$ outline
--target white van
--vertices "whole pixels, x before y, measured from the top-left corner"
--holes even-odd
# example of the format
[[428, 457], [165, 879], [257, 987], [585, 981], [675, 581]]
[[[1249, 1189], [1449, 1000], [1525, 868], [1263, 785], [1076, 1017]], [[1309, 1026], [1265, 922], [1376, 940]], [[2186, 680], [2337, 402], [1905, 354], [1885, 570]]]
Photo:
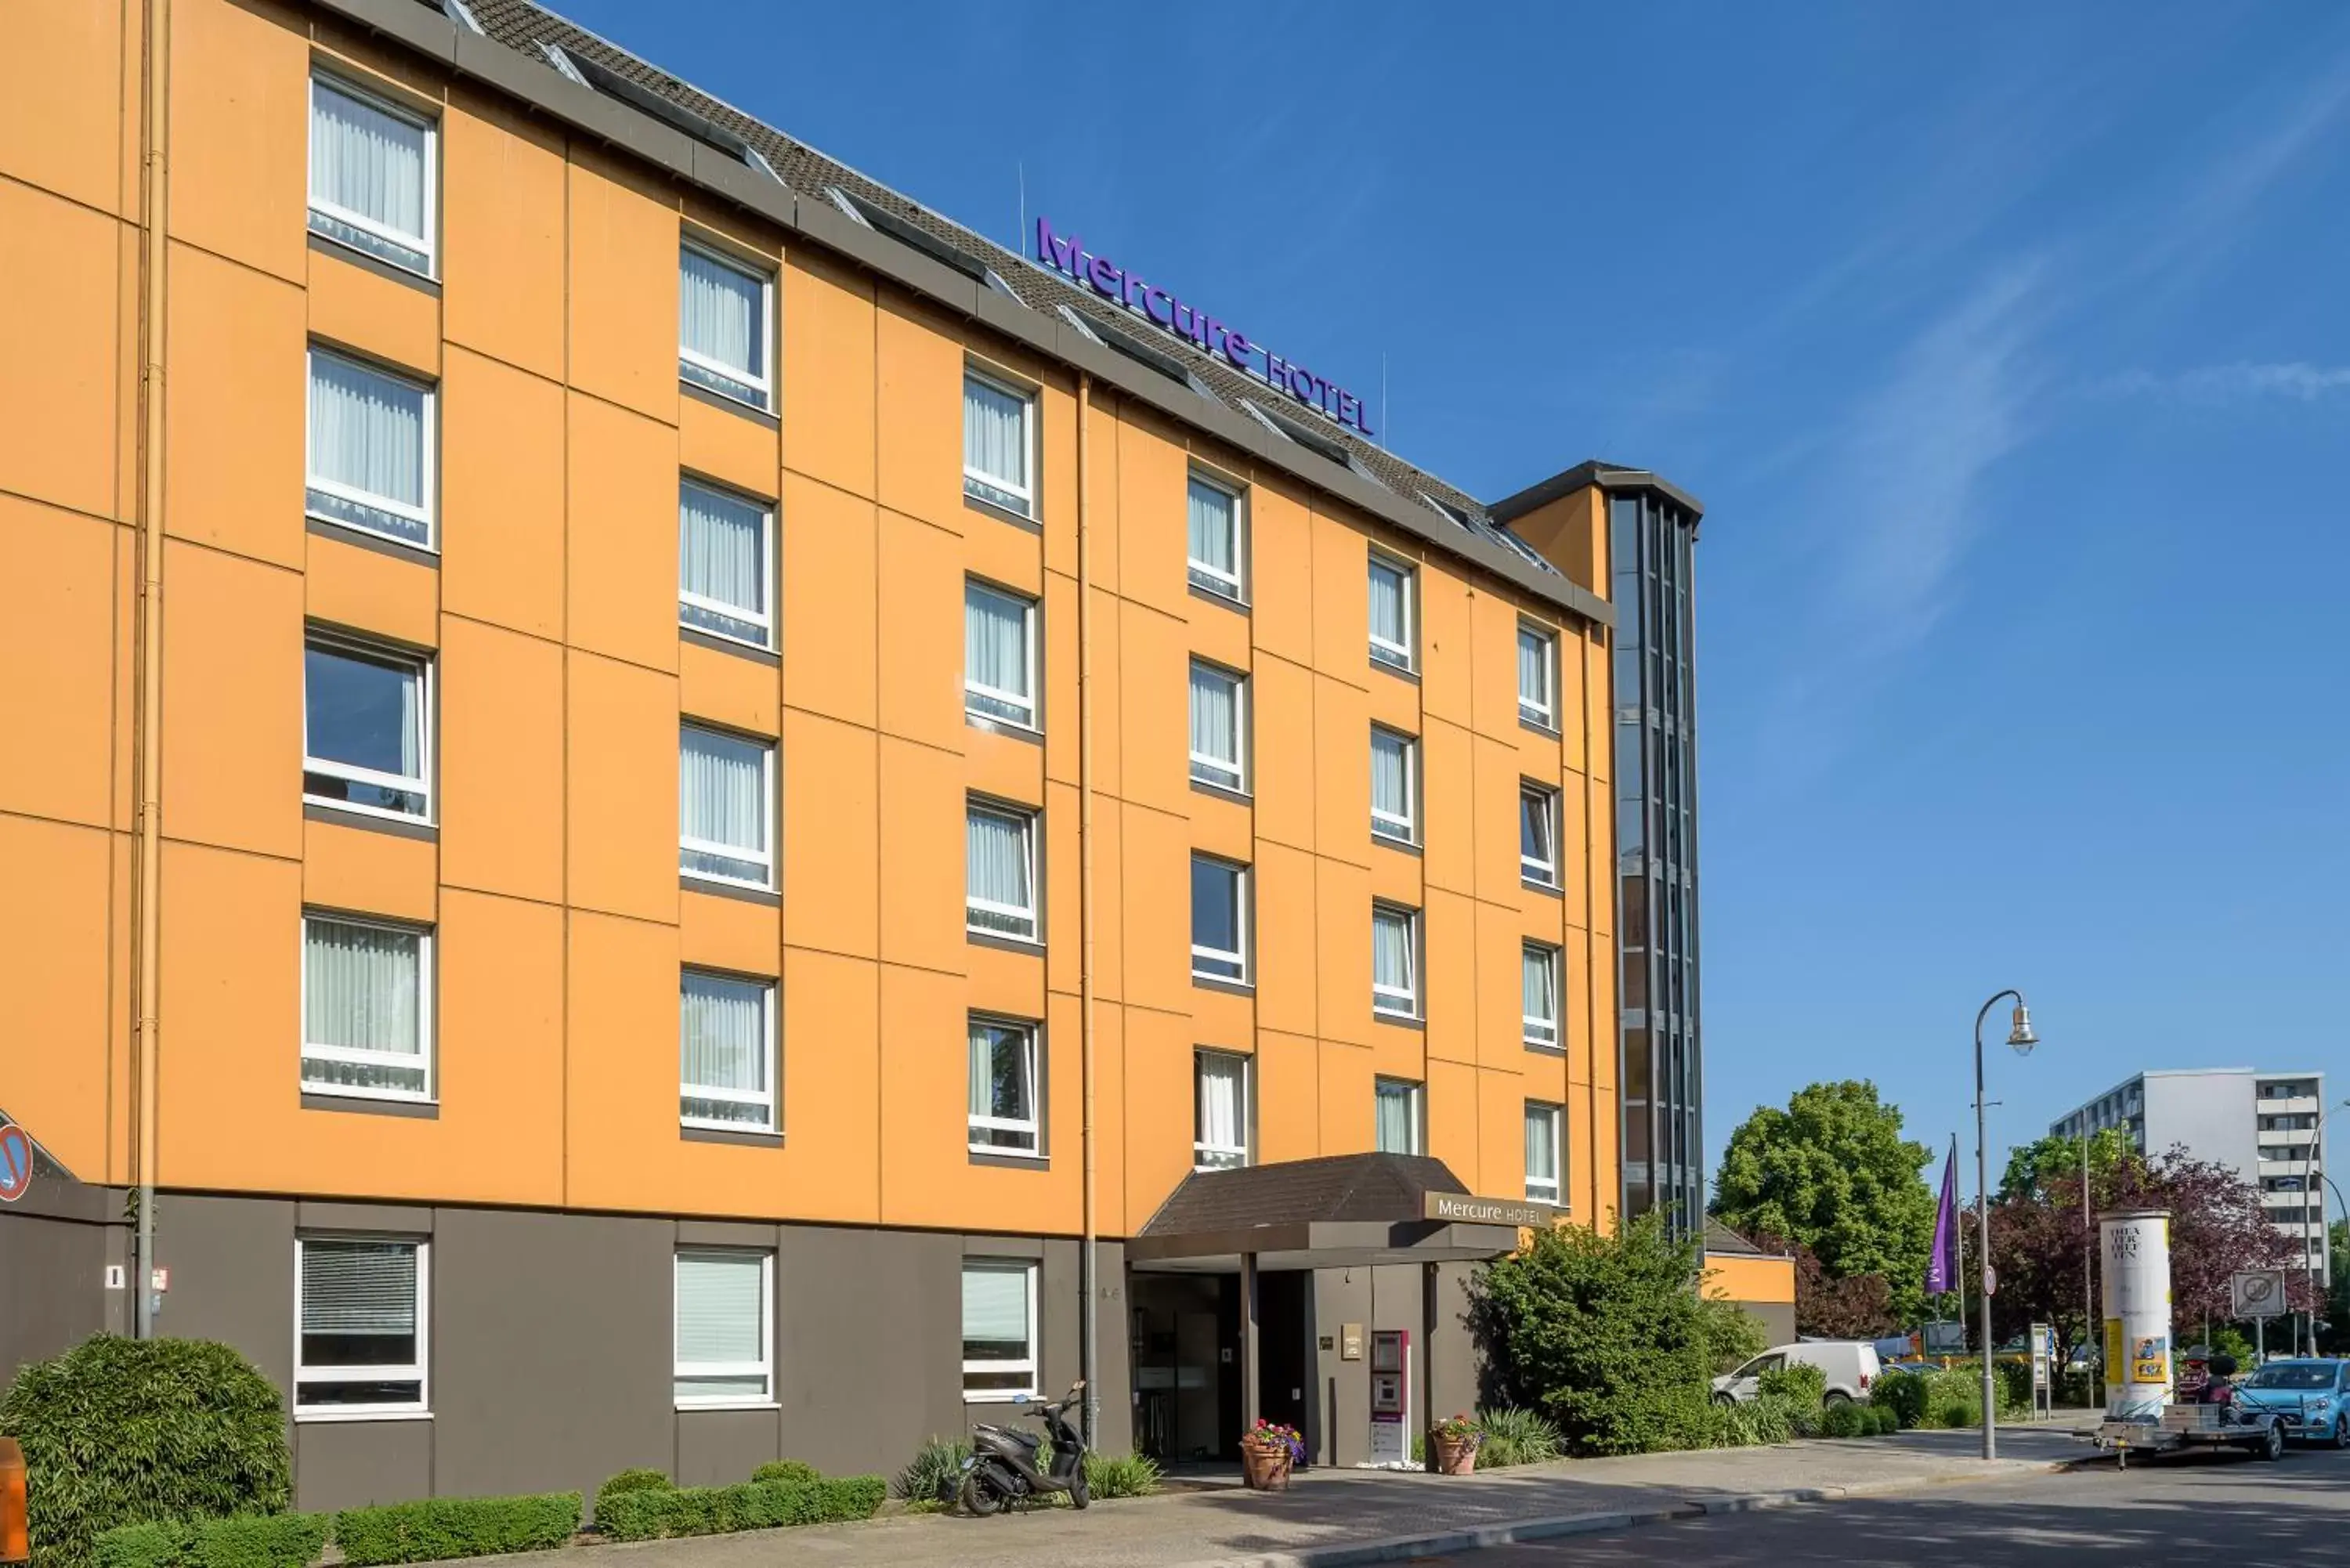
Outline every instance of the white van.
[[1720, 1403], [1743, 1403], [1757, 1397], [1761, 1375], [1787, 1365], [1808, 1365], [1819, 1367], [1825, 1376], [1826, 1402], [1865, 1401], [1882, 1370], [1878, 1354], [1873, 1343], [1857, 1341], [1805, 1341], [1775, 1347], [1712, 1382], [1713, 1398]]

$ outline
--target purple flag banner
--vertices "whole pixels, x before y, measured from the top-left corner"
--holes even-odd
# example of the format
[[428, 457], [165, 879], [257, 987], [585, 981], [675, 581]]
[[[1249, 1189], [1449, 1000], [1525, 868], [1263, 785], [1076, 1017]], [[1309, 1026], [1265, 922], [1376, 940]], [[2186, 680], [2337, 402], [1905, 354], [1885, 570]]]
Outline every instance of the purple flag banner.
[[1926, 1293], [1938, 1296], [1957, 1287], [1960, 1274], [1956, 1186], [1955, 1147], [1947, 1159], [1939, 1201], [1931, 1251], [1925, 1283]]

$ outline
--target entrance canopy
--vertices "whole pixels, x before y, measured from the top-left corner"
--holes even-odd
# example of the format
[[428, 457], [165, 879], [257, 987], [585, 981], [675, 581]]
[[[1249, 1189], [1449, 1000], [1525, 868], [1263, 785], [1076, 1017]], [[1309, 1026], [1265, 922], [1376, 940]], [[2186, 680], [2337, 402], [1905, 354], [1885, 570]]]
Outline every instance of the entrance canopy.
[[1192, 1171], [1127, 1246], [1128, 1263], [1140, 1272], [1239, 1273], [1247, 1256], [1263, 1271], [1482, 1261], [1508, 1252], [1519, 1242], [1515, 1223], [1483, 1223], [1430, 1217], [1450, 1209], [1515, 1218], [1516, 1203], [1449, 1204], [1442, 1199], [1467, 1197], [1468, 1190], [1442, 1162], [1430, 1157], [1363, 1152], [1222, 1170]]

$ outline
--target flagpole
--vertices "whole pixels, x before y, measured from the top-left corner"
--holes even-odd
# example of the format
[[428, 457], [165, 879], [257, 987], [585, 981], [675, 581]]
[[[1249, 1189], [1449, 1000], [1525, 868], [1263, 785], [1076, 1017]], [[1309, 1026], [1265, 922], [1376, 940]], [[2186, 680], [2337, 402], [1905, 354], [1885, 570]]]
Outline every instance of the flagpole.
[[[1960, 1216], [1954, 1212], [1952, 1221], [1956, 1237], [1959, 1265], [1957, 1272], [1957, 1286], [1959, 1296], [1959, 1322], [1962, 1327], [1968, 1320], [1965, 1285], [1966, 1271], [1963, 1228]], [[1955, 1132], [1950, 1136], [1950, 1164], [1947, 1169], [1954, 1170], [1958, 1147], [1958, 1137]]]

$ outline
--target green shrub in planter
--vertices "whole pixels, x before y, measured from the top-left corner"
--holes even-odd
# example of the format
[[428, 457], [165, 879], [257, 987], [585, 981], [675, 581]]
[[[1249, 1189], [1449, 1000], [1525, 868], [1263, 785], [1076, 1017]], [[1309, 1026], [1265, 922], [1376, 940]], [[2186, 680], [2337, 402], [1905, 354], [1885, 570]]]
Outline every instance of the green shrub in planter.
[[211, 1342], [166, 1338], [138, 1341], [99, 1334], [56, 1358], [22, 1366], [0, 1404], [0, 1434], [18, 1438], [27, 1466], [29, 1529], [34, 1568], [88, 1568], [98, 1535], [120, 1524], [281, 1511], [290, 1501], [290, 1472], [282, 1397], [239, 1352]]
[[869, 1476], [817, 1480], [750, 1483], [726, 1487], [637, 1490], [613, 1496], [598, 1521], [600, 1532], [611, 1540], [634, 1541], [724, 1533], [740, 1531], [871, 1518], [887, 1495], [888, 1486], [881, 1477]]
[[1091, 1501], [1114, 1500], [1150, 1495], [1158, 1490], [1160, 1475], [1159, 1466], [1148, 1457], [1137, 1455], [1110, 1456], [1088, 1452], [1084, 1460], [1088, 1495]]
[[[334, 1537], [348, 1563], [356, 1568], [556, 1548], [567, 1543], [579, 1527], [582, 1497], [576, 1492], [499, 1498], [442, 1498], [346, 1511], [335, 1516]], [[627, 1498], [663, 1495], [654, 1490], [617, 1494], [614, 1504]]]
[[754, 1483], [770, 1483], [781, 1481], [815, 1482], [823, 1479], [820, 1471], [813, 1465], [795, 1459], [779, 1459], [760, 1464], [752, 1472], [751, 1480]]
[[153, 1522], [118, 1527], [102, 1534], [95, 1544], [99, 1568], [305, 1568], [322, 1554], [332, 1516], [322, 1513], [286, 1513], [270, 1515], [244, 1515], [196, 1522]]
[[951, 1501], [960, 1483], [962, 1461], [972, 1453], [968, 1440], [948, 1440], [933, 1435], [891, 1481], [895, 1495], [910, 1501]]
[[623, 1469], [608, 1478], [598, 1490], [595, 1499], [595, 1519], [600, 1524], [604, 1517], [607, 1502], [610, 1498], [628, 1492], [650, 1490], [670, 1490], [674, 1484], [665, 1471], [639, 1467]]

